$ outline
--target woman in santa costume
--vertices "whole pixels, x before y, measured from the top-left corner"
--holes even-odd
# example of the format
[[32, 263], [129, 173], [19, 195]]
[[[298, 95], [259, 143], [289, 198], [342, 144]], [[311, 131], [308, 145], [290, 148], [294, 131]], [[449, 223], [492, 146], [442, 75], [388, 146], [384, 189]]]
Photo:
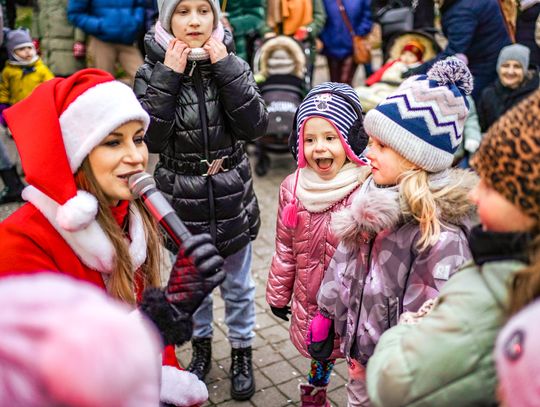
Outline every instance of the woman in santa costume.
[[150, 117], [141, 107], [130, 88], [117, 81], [109, 74], [96, 69], [85, 69], [67, 78], [56, 78], [41, 85], [27, 98], [3, 112], [16, 143], [28, 185], [23, 192], [23, 198], [29, 202], [0, 224], [0, 276], [56, 271], [93, 284], [107, 291], [112, 297], [138, 308], [156, 324], [166, 344], [164, 349], [160, 400], [166, 405], [189, 406], [203, 403], [209, 397], [205, 385], [193, 374], [180, 370], [174, 352], [174, 346], [190, 340], [192, 328], [191, 315], [205, 297], [225, 277], [220, 269], [223, 261], [212, 244], [210, 236], [198, 235], [184, 241], [166, 287], [160, 290], [160, 235], [156, 223], [138, 200], [133, 200], [127, 181], [129, 176], [145, 170], [149, 154], [143, 139]]

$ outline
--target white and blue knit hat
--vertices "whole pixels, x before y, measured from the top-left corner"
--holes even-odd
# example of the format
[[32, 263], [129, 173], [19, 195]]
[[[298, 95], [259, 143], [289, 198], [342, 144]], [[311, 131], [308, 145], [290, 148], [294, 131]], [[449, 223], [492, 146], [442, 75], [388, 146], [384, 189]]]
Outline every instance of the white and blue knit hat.
[[409, 78], [402, 83], [399, 88], [376, 107], [367, 113], [364, 123], [367, 133], [391, 148], [408, 160], [428, 172], [437, 172], [450, 167], [453, 161], [454, 153], [462, 141], [463, 131], [469, 108], [466, 96], [470, 94], [473, 88], [472, 76], [466, 65], [459, 59], [452, 57], [434, 64], [427, 75], [420, 75]]
[[367, 161], [362, 155], [367, 142], [367, 136], [363, 128], [362, 107], [358, 95], [351, 86], [342, 83], [326, 82], [314, 87], [307, 95], [299, 106], [296, 116], [296, 146], [298, 167], [302, 168], [307, 165], [303, 151], [303, 132], [306, 121], [311, 118], [320, 117], [329, 121], [337, 131], [347, 156], [351, 162], [361, 165], [366, 165]]

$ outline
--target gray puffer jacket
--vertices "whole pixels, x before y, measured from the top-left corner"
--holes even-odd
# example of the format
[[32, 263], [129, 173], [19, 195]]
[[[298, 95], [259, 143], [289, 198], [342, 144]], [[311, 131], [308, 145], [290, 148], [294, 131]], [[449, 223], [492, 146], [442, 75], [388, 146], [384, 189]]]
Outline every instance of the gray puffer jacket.
[[350, 207], [336, 214], [333, 219], [333, 227], [340, 243], [328, 268], [318, 294], [318, 303], [322, 314], [335, 320], [335, 333], [341, 337], [341, 349], [346, 357], [358, 360], [365, 365], [372, 354], [382, 333], [397, 323], [400, 314], [405, 311], [417, 311], [427, 299], [437, 297], [442, 286], [461, 265], [472, 258], [466, 237], [474, 207], [468, 203], [466, 195], [478, 180], [474, 174], [461, 170], [449, 170], [431, 177], [430, 186], [433, 192], [457, 181], [460, 185], [445, 196], [436, 200], [439, 212], [439, 219], [444, 222], [438, 243], [420, 252], [416, 246], [421, 236], [419, 224], [408, 214], [404, 202], [400, 203], [398, 188], [378, 188], [369, 176]]
[[[146, 54], [145, 63], [138, 70], [135, 81], [134, 90], [142, 105], [151, 117], [151, 123], [145, 138], [150, 152], [160, 154], [154, 176], [158, 187], [171, 202], [178, 215], [194, 235], [203, 232], [211, 233], [222, 256], [226, 257], [240, 250], [256, 237], [260, 224], [258, 203], [254, 192], [250, 165], [242, 143], [264, 135], [267, 123], [267, 111], [247, 63], [231, 53], [213, 65], [208, 61], [188, 61], [184, 74], [177, 73], [163, 64], [165, 52], [156, 42], [152, 30], [145, 37]], [[227, 171], [220, 171], [214, 175], [205, 176], [210, 162], [223, 157], [222, 167]], [[227, 32], [224, 42], [228, 49], [232, 49], [232, 36]]]

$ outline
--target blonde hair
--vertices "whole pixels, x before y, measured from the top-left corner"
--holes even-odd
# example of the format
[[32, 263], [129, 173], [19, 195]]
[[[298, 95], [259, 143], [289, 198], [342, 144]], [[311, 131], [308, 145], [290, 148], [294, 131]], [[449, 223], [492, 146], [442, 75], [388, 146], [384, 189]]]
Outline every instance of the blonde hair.
[[447, 195], [453, 190], [461, 187], [461, 182], [451, 183], [441, 188], [436, 190], [431, 187], [429, 183], [429, 173], [422, 169], [415, 168], [404, 172], [399, 178], [400, 197], [405, 205], [404, 214], [411, 215], [419, 224], [421, 233], [421, 237], [417, 243], [417, 247], [421, 252], [432, 246], [438, 241], [441, 231], [442, 223], [439, 217], [439, 209], [437, 204], [437, 200]]
[[[130, 304], [136, 304], [136, 283], [135, 274], [124, 232], [113, 217], [109, 202], [100, 187], [92, 171], [87, 156], [75, 176], [77, 186], [95, 196], [98, 202], [97, 221], [112, 244], [116, 253], [113, 270], [107, 285], [109, 293], [114, 297]], [[147, 256], [145, 261], [137, 272], [141, 272], [144, 287], [158, 287], [160, 283], [160, 275], [159, 271], [161, 250], [161, 237], [156, 223], [139, 201], [132, 202], [140, 212], [147, 241]]]

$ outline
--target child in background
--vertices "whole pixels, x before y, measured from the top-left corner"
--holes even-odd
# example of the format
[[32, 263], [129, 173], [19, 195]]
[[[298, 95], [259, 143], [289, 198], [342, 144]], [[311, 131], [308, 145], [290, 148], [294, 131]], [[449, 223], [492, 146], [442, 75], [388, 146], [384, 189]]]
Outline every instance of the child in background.
[[[0, 83], [0, 113], [8, 107], [18, 102], [26, 97], [40, 84], [55, 77], [52, 73], [39, 57], [28, 31], [23, 29], [8, 31], [5, 38], [8, 55], [9, 58], [2, 72], [2, 80]], [[3, 115], [0, 114], [0, 122], [5, 128], [6, 124]]]
[[332, 220], [333, 231], [340, 243], [330, 264], [318, 294], [319, 313], [310, 326], [310, 333], [319, 337], [329, 334], [328, 320], [333, 319], [336, 334], [341, 338], [341, 349], [349, 364], [349, 383], [347, 387], [349, 406], [369, 406], [364, 369], [382, 333], [397, 323], [400, 314], [405, 311], [416, 311], [429, 299], [437, 296], [441, 288], [457, 269], [471, 258], [466, 236], [467, 225], [474, 209], [465, 197], [476, 182], [475, 174], [450, 168], [454, 152], [461, 140], [464, 123], [468, 112], [465, 96], [472, 90], [472, 76], [464, 64], [455, 58], [437, 63], [427, 75], [421, 75], [405, 81], [398, 90], [366, 115], [364, 126], [372, 141], [366, 157], [371, 160], [371, 175], [365, 181], [350, 207], [335, 214]]
[[409, 40], [403, 47], [399, 57], [396, 59], [389, 61], [365, 80], [366, 86], [362, 86], [355, 88], [366, 111], [373, 109], [376, 105], [382, 101], [390, 94], [395, 91], [402, 82], [402, 74], [411, 68], [419, 66], [423, 61], [423, 55], [426, 47], [419, 41], [415, 40]]
[[[539, 232], [540, 228], [540, 136], [538, 130], [540, 123], [540, 91], [536, 91], [509, 111], [491, 127], [471, 161], [471, 166], [480, 175], [480, 182], [470, 194], [471, 199], [476, 205], [481, 224], [473, 228], [468, 239], [474, 261], [458, 272], [442, 289], [437, 306], [416, 325], [400, 325], [389, 330], [381, 337], [367, 368], [367, 381], [370, 400], [375, 407], [410, 406], [435, 406], [440, 407], [497, 405], [496, 390], [497, 381], [493, 353], [496, 336], [508, 315], [519, 310], [539, 296], [540, 290]], [[525, 373], [530, 382], [521, 382], [522, 387], [508, 386], [508, 380], [501, 377], [504, 394], [516, 402], [509, 405], [522, 407], [537, 406], [538, 396], [531, 405], [524, 402], [525, 394], [519, 390], [533, 391], [538, 374]], [[506, 363], [518, 367], [518, 350], [528, 354], [529, 334], [521, 345], [519, 341], [506, 342], [507, 348], [514, 360]], [[539, 326], [535, 320], [530, 326]], [[514, 376], [511, 380], [521, 380]]]
[[[361, 176], [367, 162], [361, 155], [367, 144], [367, 136], [364, 131], [361, 106], [354, 91], [349, 85], [334, 83], [324, 83], [313, 88], [298, 108], [295, 125], [290, 141], [298, 162], [298, 170], [286, 178], [280, 186], [276, 241], [276, 251], [273, 258], [267, 284], [266, 299], [273, 313], [288, 322], [287, 314], [292, 313], [290, 329], [291, 340], [303, 356], [310, 357], [305, 341], [308, 325], [317, 311], [316, 294], [339, 241], [329, 228], [331, 214], [350, 205], [352, 199], [359, 189]], [[335, 358], [340, 357], [339, 342], [335, 341], [331, 355], [324, 361], [312, 359], [308, 383], [300, 385], [302, 406], [327, 406], [326, 392]], [[288, 305], [292, 301], [292, 310]]]
[[[220, 9], [218, 0], [159, 0], [159, 20], [154, 32], [150, 31], [145, 37], [146, 61], [137, 72], [134, 89], [141, 103], [152, 118], [145, 138], [150, 152], [160, 154], [154, 175], [158, 189], [168, 198], [180, 217], [193, 234], [210, 233], [214, 242], [225, 261], [226, 278], [219, 288], [225, 303], [225, 317], [231, 349], [231, 396], [236, 400], [247, 400], [255, 393], [255, 386], [252, 367], [252, 345], [255, 323], [255, 285], [251, 276], [251, 241], [256, 238], [260, 226], [259, 207], [254, 191], [250, 165], [244, 146], [246, 141], [251, 141], [265, 134], [268, 120], [268, 114], [248, 64], [233, 53], [233, 40], [231, 34], [224, 30], [220, 22]], [[213, 307], [212, 296], [208, 296], [194, 315], [193, 340], [193, 356], [188, 368], [202, 380], [211, 368]]]

